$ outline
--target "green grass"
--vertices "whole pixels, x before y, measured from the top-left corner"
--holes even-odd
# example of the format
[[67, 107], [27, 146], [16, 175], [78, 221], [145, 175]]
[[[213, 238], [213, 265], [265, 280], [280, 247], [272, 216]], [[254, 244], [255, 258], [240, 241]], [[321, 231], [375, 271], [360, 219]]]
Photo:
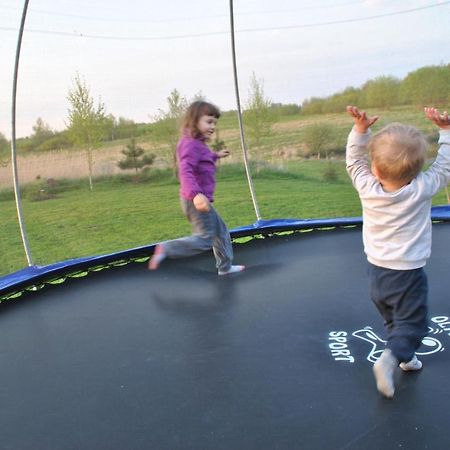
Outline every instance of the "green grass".
[[[23, 200], [23, 209], [34, 262], [41, 265], [76, 257], [107, 253], [156, 242], [190, 233], [190, 227], [180, 211], [178, 200], [178, 185], [172, 181], [147, 183], [113, 183], [108, 179], [96, 182], [94, 191], [90, 192], [84, 187], [63, 192], [56, 198], [44, 201]], [[255, 175], [254, 182], [261, 215], [264, 219], [283, 218], [309, 218], [351, 216], [360, 216], [360, 206], [358, 197], [346, 175], [343, 162], [334, 162], [339, 178], [334, 182], [324, 182], [323, 173], [328, 163], [320, 160], [290, 163], [288, 172], [266, 169]], [[215, 206], [230, 228], [255, 222], [256, 218], [243, 170], [227, 167], [219, 172]], [[0, 242], [0, 253], [9, 257], [1, 259], [0, 274], [6, 274], [26, 266], [13, 201], [2, 200], [2, 216], [6, 218]], [[445, 197], [443, 193], [434, 199], [437, 204], [445, 204]]]
[[[150, 171], [149, 175], [141, 177], [140, 183], [127, 176], [112, 176], [95, 180], [94, 191], [89, 193], [86, 180], [59, 180], [52, 192], [54, 198], [43, 201], [35, 201], [42, 181], [23, 186], [23, 211], [34, 264], [41, 265], [76, 257], [108, 253], [189, 234], [190, 227], [180, 210], [178, 198], [178, 184], [168, 171]], [[349, 180], [342, 159], [329, 162], [312, 159], [273, 160], [265, 157], [265, 152], [257, 153], [259, 163], [251, 166], [260, 212], [263, 219], [284, 218], [315, 218], [357, 216], [361, 214], [359, 199]], [[256, 219], [243, 166], [221, 164], [219, 170], [215, 206], [230, 228], [253, 223]], [[11, 189], [0, 192], [0, 205], [2, 221], [2, 233], [0, 237], [0, 254], [5, 256], [0, 261], [0, 276], [25, 267], [26, 263]], [[283, 146], [298, 145], [301, 140], [302, 128], [296, 124], [300, 116], [283, 117], [283, 124], [291, 123], [292, 127], [276, 131], [262, 142], [265, 150], [271, 152]], [[433, 131], [433, 127], [423, 119], [421, 112], [399, 108], [383, 113], [378, 127], [390, 121], [399, 121], [415, 124], [427, 133]], [[343, 114], [309, 117], [309, 121], [330, 120], [345, 139], [352, 122]], [[336, 169], [337, 181], [327, 181], [323, 177], [330, 163]], [[224, 129], [235, 129], [234, 118], [223, 118]], [[434, 200], [434, 204], [446, 204], [446, 196], [442, 191]], [[238, 146], [238, 132], [235, 137], [226, 141]], [[378, 111], [368, 111], [372, 115]]]

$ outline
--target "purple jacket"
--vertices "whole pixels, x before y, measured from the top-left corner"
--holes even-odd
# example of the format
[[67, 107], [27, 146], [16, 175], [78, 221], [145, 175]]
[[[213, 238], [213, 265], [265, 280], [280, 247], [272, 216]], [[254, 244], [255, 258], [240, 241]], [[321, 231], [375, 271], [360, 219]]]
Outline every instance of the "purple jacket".
[[177, 147], [178, 173], [180, 184], [180, 197], [191, 200], [199, 193], [204, 194], [211, 202], [214, 200], [215, 182], [216, 167], [215, 163], [218, 158], [217, 154], [211, 151], [202, 139], [195, 139], [185, 135], [179, 141]]

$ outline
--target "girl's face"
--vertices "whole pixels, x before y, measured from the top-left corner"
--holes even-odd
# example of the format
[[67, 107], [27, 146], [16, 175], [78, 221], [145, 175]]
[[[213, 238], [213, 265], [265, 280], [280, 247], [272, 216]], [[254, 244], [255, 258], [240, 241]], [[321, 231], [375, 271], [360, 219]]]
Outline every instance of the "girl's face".
[[210, 139], [213, 134], [214, 134], [217, 122], [217, 118], [213, 116], [209, 115], [205, 115], [201, 116], [198, 122], [197, 127], [200, 132], [204, 138], [209, 139]]

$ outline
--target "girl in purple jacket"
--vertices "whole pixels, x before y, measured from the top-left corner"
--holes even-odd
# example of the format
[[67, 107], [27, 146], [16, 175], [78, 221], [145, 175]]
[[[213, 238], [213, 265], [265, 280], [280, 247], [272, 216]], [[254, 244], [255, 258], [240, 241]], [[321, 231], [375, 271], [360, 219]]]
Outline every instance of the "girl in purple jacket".
[[207, 250], [213, 250], [219, 275], [225, 275], [242, 271], [246, 267], [241, 265], [232, 265], [233, 251], [229, 232], [225, 224], [212, 205], [214, 199], [216, 164], [217, 159], [225, 157], [230, 154], [228, 150], [212, 152], [205, 143], [213, 136], [221, 112], [215, 105], [202, 101], [195, 101], [187, 109], [182, 125], [183, 134], [177, 146], [177, 157], [180, 186], [180, 200], [182, 209], [193, 228], [193, 232], [191, 236], [164, 242], [157, 245], [154, 253], [149, 262], [149, 270], [155, 270], [166, 257], [177, 258], [191, 256]]

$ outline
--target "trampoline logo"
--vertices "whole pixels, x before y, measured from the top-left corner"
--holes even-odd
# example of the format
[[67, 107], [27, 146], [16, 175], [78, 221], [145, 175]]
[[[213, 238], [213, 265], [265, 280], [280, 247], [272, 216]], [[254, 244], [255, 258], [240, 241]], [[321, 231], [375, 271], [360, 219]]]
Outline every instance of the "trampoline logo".
[[[332, 358], [336, 361], [341, 361], [349, 363], [355, 363], [355, 358], [351, 350], [349, 339], [351, 336], [358, 339], [354, 344], [364, 341], [367, 348], [367, 354], [366, 359], [370, 362], [374, 363], [379, 357], [384, 349], [386, 342], [374, 332], [371, 326], [365, 326], [364, 328], [349, 332], [343, 330], [329, 332], [328, 340], [328, 344]], [[442, 342], [445, 335], [450, 336], [450, 318], [447, 316], [437, 316], [431, 318], [431, 322], [432, 326], [429, 327], [429, 335], [422, 340], [422, 345], [416, 354], [421, 356], [428, 355], [444, 351], [445, 348]]]

